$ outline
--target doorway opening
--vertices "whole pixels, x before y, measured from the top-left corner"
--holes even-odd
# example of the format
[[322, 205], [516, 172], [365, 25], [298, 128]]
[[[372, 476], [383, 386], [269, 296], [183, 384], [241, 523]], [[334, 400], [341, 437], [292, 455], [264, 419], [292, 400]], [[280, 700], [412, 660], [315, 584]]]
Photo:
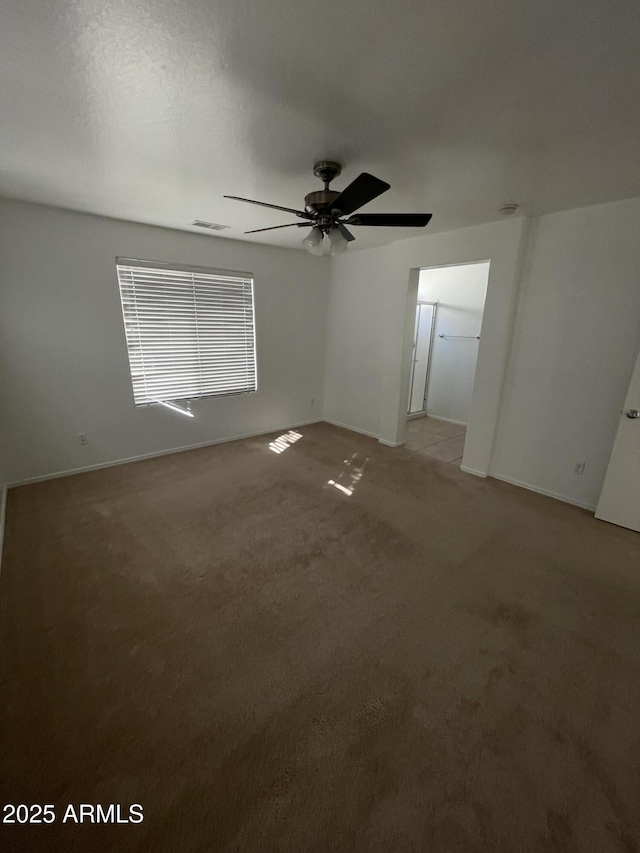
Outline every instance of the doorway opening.
[[461, 465], [471, 404], [489, 270], [489, 261], [420, 269], [419, 274], [407, 415], [406, 448], [448, 463]]

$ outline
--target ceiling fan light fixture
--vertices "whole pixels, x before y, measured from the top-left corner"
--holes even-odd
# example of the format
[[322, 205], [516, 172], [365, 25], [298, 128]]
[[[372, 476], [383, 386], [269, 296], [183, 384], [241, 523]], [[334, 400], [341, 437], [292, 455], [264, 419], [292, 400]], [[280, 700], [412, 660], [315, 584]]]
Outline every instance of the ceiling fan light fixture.
[[323, 241], [324, 235], [322, 229], [317, 226], [314, 226], [306, 237], [302, 241], [303, 245], [311, 254], [318, 255], [323, 255]]
[[330, 248], [330, 254], [334, 255], [342, 253], [347, 249], [349, 244], [347, 240], [343, 237], [338, 228], [332, 228], [328, 234], [328, 240]]

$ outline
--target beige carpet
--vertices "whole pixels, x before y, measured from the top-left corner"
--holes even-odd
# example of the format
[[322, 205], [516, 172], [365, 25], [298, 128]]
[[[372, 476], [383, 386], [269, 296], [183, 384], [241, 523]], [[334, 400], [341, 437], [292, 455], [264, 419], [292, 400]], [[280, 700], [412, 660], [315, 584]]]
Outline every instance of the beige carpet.
[[[16, 489], [10, 491], [1, 590], [2, 719], [1, 803], [55, 804], [55, 824], [1, 827], [5, 851], [221, 851], [507, 853], [562, 851], [629, 853], [640, 848], [640, 536], [594, 520], [590, 513], [502, 483], [467, 476], [452, 466], [322, 424], [299, 429], [303, 437], [276, 454], [261, 437]], [[142, 806], [145, 820], [139, 825], [61, 824], [68, 804]]]

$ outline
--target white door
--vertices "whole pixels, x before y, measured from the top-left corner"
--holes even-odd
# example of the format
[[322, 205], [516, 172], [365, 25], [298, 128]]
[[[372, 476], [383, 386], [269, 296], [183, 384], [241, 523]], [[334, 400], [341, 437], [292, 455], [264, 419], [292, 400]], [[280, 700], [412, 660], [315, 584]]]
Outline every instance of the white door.
[[595, 514], [597, 518], [640, 532], [640, 353], [632, 377], [606, 474], [604, 483]]
[[426, 407], [426, 393], [428, 380], [429, 366], [436, 306], [434, 303], [427, 303], [419, 302], [417, 305], [414, 338], [413, 358], [408, 410], [409, 415], [425, 411]]

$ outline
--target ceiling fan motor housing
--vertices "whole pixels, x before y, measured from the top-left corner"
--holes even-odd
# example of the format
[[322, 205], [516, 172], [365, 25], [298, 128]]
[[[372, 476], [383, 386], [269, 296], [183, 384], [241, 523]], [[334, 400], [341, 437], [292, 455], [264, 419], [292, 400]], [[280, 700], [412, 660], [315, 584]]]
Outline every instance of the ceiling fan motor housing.
[[341, 194], [339, 192], [326, 189], [310, 193], [305, 196], [305, 209], [310, 213], [319, 213], [324, 211], [329, 212], [331, 203]]

